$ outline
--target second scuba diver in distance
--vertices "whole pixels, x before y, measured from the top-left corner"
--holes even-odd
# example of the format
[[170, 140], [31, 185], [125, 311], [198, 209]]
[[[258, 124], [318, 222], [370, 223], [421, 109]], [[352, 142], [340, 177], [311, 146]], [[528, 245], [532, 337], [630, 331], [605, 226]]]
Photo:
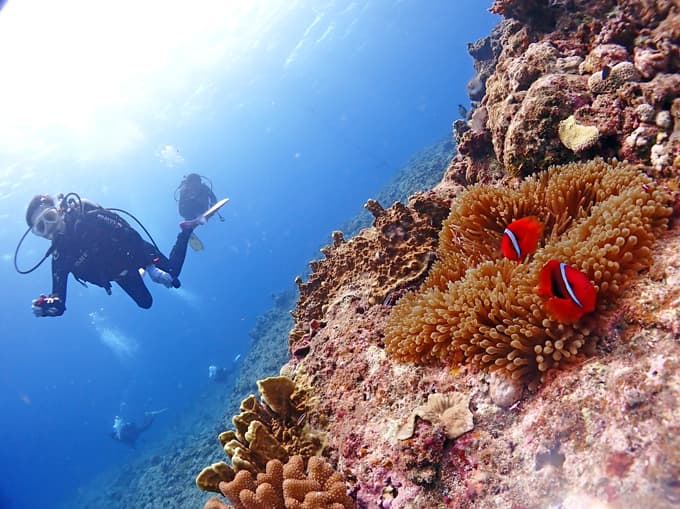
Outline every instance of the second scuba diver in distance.
[[165, 412], [167, 408], [155, 411], [145, 412], [143, 421], [141, 425], [125, 420], [116, 414], [110, 435], [114, 440], [134, 448], [137, 440], [142, 433], [150, 428], [156, 415]]
[[148, 273], [152, 280], [167, 287], [179, 288], [181, 284], [178, 278], [182, 269], [189, 239], [194, 229], [204, 222], [229, 200], [224, 199], [191, 221], [185, 221], [180, 224], [180, 231], [169, 257], [165, 256], [152, 240], [148, 242], [118, 214], [112, 209], [107, 209], [86, 199], [81, 199], [76, 193], [70, 193], [58, 201], [48, 195], [37, 195], [29, 203], [26, 213], [26, 221], [30, 232], [51, 241], [51, 246], [45, 256], [52, 255], [52, 291], [49, 296], [41, 295], [32, 302], [33, 313], [38, 317], [50, 317], [61, 316], [66, 310], [67, 280], [69, 272], [83, 285], [88, 282], [101, 287], [110, 295], [113, 281], [122, 288], [140, 308], [149, 309], [152, 304], [152, 297], [142, 278], [144, 272]]
[[[178, 204], [179, 213], [187, 222], [201, 216], [207, 210], [216, 205], [218, 201], [212, 189], [212, 182], [208, 178], [195, 173], [191, 173], [185, 176], [175, 191], [175, 199]], [[201, 240], [193, 232], [189, 240], [189, 244], [194, 250], [198, 251], [203, 250], [204, 246]], [[221, 222], [225, 219], [217, 212]]]

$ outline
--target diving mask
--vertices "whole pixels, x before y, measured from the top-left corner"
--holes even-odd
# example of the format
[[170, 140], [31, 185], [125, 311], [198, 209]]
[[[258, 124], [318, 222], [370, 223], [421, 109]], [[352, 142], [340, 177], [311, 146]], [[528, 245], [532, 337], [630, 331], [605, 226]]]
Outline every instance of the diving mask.
[[36, 235], [50, 239], [57, 230], [60, 222], [60, 216], [58, 210], [54, 207], [46, 207], [41, 210], [35, 218], [31, 230]]

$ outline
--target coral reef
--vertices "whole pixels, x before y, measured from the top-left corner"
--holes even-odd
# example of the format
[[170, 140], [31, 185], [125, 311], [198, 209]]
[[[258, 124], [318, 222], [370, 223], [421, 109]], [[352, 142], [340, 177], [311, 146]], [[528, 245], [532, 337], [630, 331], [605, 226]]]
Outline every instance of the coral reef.
[[[680, 169], [678, 11], [672, 2], [496, 1], [494, 9], [508, 18], [493, 33], [473, 47], [486, 61], [474, 67], [482, 71], [469, 89], [473, 109], [467, 119], [454, 122], [454, 133], [459, 149], [441, 182], [428, 192], [413, 197], [405, 208], [419, 218], [407, 233], [427, 239], [427, 253], [436, 253], [418, 276], [387, 289], [385, 299], [376, 298], [371, 285], [378, 273], [402, 270], [407, 254], [387, 251], [379, 269], [365, 260], [378, 249], [366, 249], [365, 241], [329, 246], [307, 283], [300, 281], [301, 296], [290, 341], [292, 353], [304, 346], [281, 371], [292, 377], [310, 377], [320, 404], [307, 414], [312, 427], [327, 431], [324, 453], [344, 474], [353, 486], [358, 508], [498, 508], [564, 507], [569, 509], [597, 504], [625, 509], [647, 505], [671, 509], [680, 499], [675, 480], [680, 469], [680, 454], [673, 438], [680, 425], [674, 402], [680, 397], [680, 379], [677, 376], [680, 318], [676, 285], [680, 274], [680, 212], [677, 178]], [[470, 289], [482, 317], [485, 306], [498, 306], [492, 274], [500, 281], [500, 294], [526, 276], [523, 290], [542, 318], [536, 330], [545, 342], [521, 358], [533, 364], [527, 371], [539, 376], [544, 383], [529, 388], [505, 375], [511, 371], [491, 368], [484, 356], [504, 355], [502, 348], [482, 351], [483, 334], [478, 335], [476, 350], [454, 350], [451, 370], [435, 354], [428, 363], [397, 363], [389, 353], [391, 315], [395, 306], [417, 315], [419, 293], [444, 294], [474, 274], [487, 277], [487, 287]], [[597, 309], [576, 323], [563, 324], [547, 318], [542, 299], [534, 292], [538, 273], [549, 260], [562, 257], [587, 275], [597, 288]], [[455, 438], [448, 437], [443, 423], [417, 416], [432, 394], [466, 393], [475, 428]], [[547, 224], [537, 251], [521, 263], [501, 259], [500, 242], [504, 227], [513, 220], [529, 215], [541, 217]], [[572, 117], [575, 124], [598, 129], [579, 151], [565, 146], [559, 134], [560, 123]], [[378, 217], [358, 238], [377, 239], [383, 227], [406, 216], [402, 208], [376, 207]], [[550, 177], [574, 168], [571, 178], [593, 178], [583, 187]], [[640, 237], [633, 255], [624, 255], [618, 237]], [[419, 328], [437, 327], [424, 320], [401, 337], [407, 345], [415, 343]], [[464, 320], [463, 335], [480, 331], [475, 319]], [[589, 162], [595, 155], [629, 160], [621, 163]], [[590, 91], [588, 82], [612, 80], [604, 90]], [[595, 173], [576, 176], [579, 166], [561, 166], [574, 160]], [[444, 220], [446, 203], [459, 212], [456, 220]], [[423, 335], [418, 346], [426, 356], [432, 346]], [[456, 303], [441, 306], [442, 314], [456, 314]], [[491, 184], [487, 198], [473, 183]], [[445, 225], [438, 240], [429, 225]], [[410, 437], [400, 440], [400, 427], [414, 431]], [[510, 340], [528, 340], [505, 328]], [[550, 164], [563, 167], [549, 174], [543, 172]], [[618, 232], [618, 221], [634, 227]], [[547, 319], [551, 335], [548, 339], [542, 320]], [[673, 199], [670, 229], [665, 228]], [[438, 206], [415, 207], [419, 202]]]
[[502, 49], [503, 34], [508, 28], [509, 21], [504, 21], [494, 28], [489, 36], [483, 38], [473, 43], [468, 43], [468, 52], [473, 58], [473, 65], [475, 69], [475, 74], [468, 84], [467, 89], [473, 108], [476, 108], [485, 95], [485, 89], [486, 81], [493, 72]]
[[[467, 122], [471, 133], [462, 142], [461, 154], [468, 155], [468, 144], [474, 139], [474, 157], [468, 157], [467, 165], [479, 168], [479, 162], [496, 159], [507, 173], [527, 176], [552, 164], [593, 157], [593, 150], [606, 157], [617, 157], [631, 162], [650, 164], [653, 144], [662, 145], [654, 151], [667, 153], [671, 164], [680, 154], [680, 146], [666, 139], [656, 140], [657, 133], [668, 133], [667, 128], [645, 124], [642, 132], [636, 131], [641, 125], [635, 114], [635, 107], [646, 102], [657, 112], [669, 112], [672, 102], [680, 93], [680, 8], [676, 2], [665, 0], [650, 2], [638, 0], [585, 2], [581, 1], [557, 2], [542, 0], [497, 0], [490, 9], [506, 18], [502, 32], [497, 32], [501, 50], [495, 60], [496, 65], [485, 81], [485, 94], [481, 102], [477, 94], [470, 94], [484, 113], [482, 122], [474, 122], [475, 115]], [[590, 149], [570, 153], [558, 143], [559, 124], [571, 115], [578, 124], [597, 127], [601, 138]]]
[[[374, 215], [374, 228], [366, 229], [348, 241], [336, 235], [334, 244], [321, 249], [327, 258], [309, 263], [314, 272], [308, 281], [297, 280], [300, 296], [297, 309], [293, 313], [295, 325], [290, 335], [291, 352], [296, 352], [308, 345], [310, 337], [316, 331], [309, 325], [322, 320], [329, 308], [348, 296], [348, 291], [357, 291], [368, 292], [372, 304], [383, 302], [390, 294], [415, 282], [421, 281], [432, 262], [438, 230], [449, 208], [449, 200], [441, 197], [433, 198], [425, 193], [414, 197], [410, 208], [398, 202], [386, 210], [373, 199], [365, 205]], [[331, 279], [324, 276], [329, 273], [335, 274]], [[316, 274], [324, 274], [322, 279]]]
[[[294, 455], [284, 465], [280, 460], [272, 459], [267, 463], [265, 472], [258, 474], [256, 478], [247, 470], [240, 471], [232, 481], [220, 483], [220, 491], [233, 503], [233, 509], [352, 509], [355, 501], [346, 494], [346, 488], [343, 476], [337, 472], [322, 458], [312, 456], [308, 461], [305, 469], [305, 461], [301, 455]], [[226, 509], [231, 507], [213, 497], [205, 503], [204, 509]]]
[[241, 413], [233, 417], [232, 421], [235, 429], [222, 432], [218, 438], [231, 463], [231, 468], [226, 462], [219, 462], [203, 469], [196, 478], [196, 484], [200, 490], [219, 492], [219, 483], [232, 481], [239, 472], [245, 470], [255, 475], [265, 470], [268, 461], [272, 459], [286, 461], [293, 455], [299, 454], [308, 459], [321, 449], [321, 439], [304, 425], [305, 413], [308, 409], [309, 394], [306, 390], [297, 386], [289, 377], [279, 376], [264, 379], [257, 382], [261, 397], [261, 402], [253, 395], [248, 396], [240, 405]]
[[604, 66], [602, 70], [593, 73], [588, 79], [588, 88], [592, 94], [616, 93], [625, 83], [639, 81], [640, 77], [638, 72], [633, 63], [626, 61], [618, 63], [612, 67]]
[[[383, 328], [390, 309], [382, 305], [369, 306], [366, 295], [357, 294], [330, 309], [326, 324], [313, 336], [310, 354], [284, 368], [291, 373], [311, 372], [320, 403], [309, 415], [311, 423], [328, 431], [328, 444], [324, 451], [340, 467], [357, 491], [357, 507], [375, 508], [452, 507], [546, 507], [563, 503], [563, 507], [575, 508], [586, 501], [626, 508], [638, 507], [644, 502], [661, 508], [672, 508], [678, 494], [671, 479], [680, 463], [680, 455], [669, 439], [680, 422], [673, 402], [680, 394], [677, 360], [680, 356], [680, 321], [677, 312], [680, 271], [680, 232], [677, 228], [665, 234], [648, 277], [633, 281], [606, 316], [606, 330], [593, 358], [566, 371], [552, 372], [541, 390], [515, 402], [519, 396], [512, 386], [501, 398], [505, 408], [497, 406], [493, 377], [463, 369], [453, 376], [439, 366], [417, 367], [392, 363], [382, 344]], [[451, 441], [440, 424], [417, 419], [413, 437], [402, 441], [396, 437], [400, 426], [416, 407], [424, 404], [431, 393], [463, 392], [470, 395], [470, 407], [474, 414], [475, 429]], [[632, 455], [635, 459], [627, 471], [621, 472]], [[655, 465], [649, 473], [643, 465]], [[611, 476], [615, 468], [621, 475]]]
[[[538, 178], [528, 179], [516, 190], [485, 185], [474, 186], [458, 197], [450, 215], [444, 222], [439, 246], [438, 259], [424, 284], [425, 292], [405, 295], [395, 307], [385, 329], [386, 352], [399, 360], [414, 362], [445, 362], [453, 365], [468, 363], [487, 370], [503, 372], [512, 378], [530, 380], [552, 368], [573, 362], [597, 340], [596, 318], [574, 323], [565, 323], [552, 314], [536, 290], [541, 269], [551, 260], [562, 261], [582, 271], [596, 286], [599, 309], [603, 310], [635, 274], [651, 265], [651, 255], [656, 239], [664, 230], [671, 212], [669, 195], [656, 187], [650, 179], [634, 167], [624, 164], [609, 165], [599, 160], [552, 168]], [[501, 256], [499, 250], [501, 236], [506, 225], [518, 218], [535, 215], [545, 222], [545, 243], [527, 263], [517, 264]]]

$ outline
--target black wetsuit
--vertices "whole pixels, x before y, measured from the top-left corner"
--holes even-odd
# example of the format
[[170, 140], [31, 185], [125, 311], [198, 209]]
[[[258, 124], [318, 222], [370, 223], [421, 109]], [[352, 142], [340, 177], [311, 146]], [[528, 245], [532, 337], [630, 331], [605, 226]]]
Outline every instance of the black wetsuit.
[[217, 202], [217, 199], [211, 188], [202, 182], [193, 183], [185, 181], [180, 185], [179, 192], [179, 212], [182, 217], [187, 220], [192, 220], [199, 216]]
[[138, 440], [140, 434], [149, 428], [154, 420], [152, 415], [147, 414], [142, 425], [138, 426], [132, 422], [125, 422], [117, 433], [116, 430], [109, 435], [116, 440], [126, 444], [134, 448], [137, 438]]
[[123, 219], [115, 213], [86, 200], [82, 200], [82, 213], [79, 206], [72, 207], [65, 215], [65, 231], [55, 234], [52, 245], [52, 270], [53, 280], [52, 295], [59, 297], [60, 304], [54, 316], [60, 316], [65, 310], [68, 274], [72, 273], [79, 281], [87, 282], [105, 288], [107, 293], [111, 293], [111, 282], [115, 282], [141, 307], [147, 309], [152, 306], [152, 298], [139, 272], [139, 268], [144, 268], [151, 264], [167, 272], [174, 278], [173, 286], [180, 287], [178, 278], [183, 265], [191, 230], [185, 230], [178, 234], [176, 242], [168, 259], [150, 243], [146, 241]]

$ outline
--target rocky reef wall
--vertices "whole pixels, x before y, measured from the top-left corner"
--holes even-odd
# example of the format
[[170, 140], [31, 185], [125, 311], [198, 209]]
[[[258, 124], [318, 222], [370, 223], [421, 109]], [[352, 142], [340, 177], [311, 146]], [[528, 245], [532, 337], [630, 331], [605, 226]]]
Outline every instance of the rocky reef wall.
[[[327, 436], [323, 454], [344, 475], [358, 508], [410, 508], [675, 507], [680, 503], [680, 414], [676, 411], [680, 394], [680, 290], [680, 235], [678, 185], [680, 170], [680, 8], [676, 2], [661, 0], [588, 1], [497, 0], [491, 8], [505, 19], [489, 38], [470, 46], [471, 52], [484, 58], [475, 64], [478, 74], [468, 87], [474, 107], [468, 119], [456, 121], [453, 132], [460, 153], [452, 159], [440, 184], [412, 196], [406, 204], [387, 205], [370, 199], [366, 207], [373, 215], [373, 225], [347, 241], [339, 232], [320, 260], [313, 261], [310, 278], [298, 281], [300, 294], [289, 339], [291, 359], [280, 372], [310, 384], [319, 403], [304, 416], [309, 426]], [[405, 362], [392, 357], [385, 345], [386, 329], [394, 306], [405, 296], [419, 290], [441, 258], [442, 227], [452, 207], [470, 187], [481, 183], [501, 189], [516, 190], [529, 175], [540, 175], [551, 166], [592, 161], [597, 156], [646, 174], [647, 182], [630, 184], [661, 189], [664, 224], [650, 250], [649, 263], [627, 274], [615, 299], [596, 308], [596, 322], [579, 333], [596, 339], [560, 369], [547, 369], [537, 384], [514, 383], [511, 378], [466, 362]], [[557, 326], [554, 340], [561, 341]]]

